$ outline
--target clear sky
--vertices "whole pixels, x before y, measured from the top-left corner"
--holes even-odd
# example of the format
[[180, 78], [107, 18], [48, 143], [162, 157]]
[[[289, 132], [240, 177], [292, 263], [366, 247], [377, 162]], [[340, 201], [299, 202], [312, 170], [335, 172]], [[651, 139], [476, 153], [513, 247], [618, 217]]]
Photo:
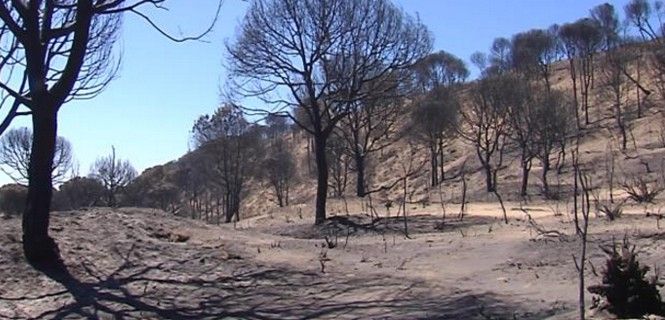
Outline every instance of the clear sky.
[[[173, 43], [160, 35], [135, 15], [127, 14], [124, 21], [122, 37], [117, 45], [122, 52], [122, 66], [118, 78], [99, 96], [92, 100], [74, 101], [63, 106], [59, 115], [59, 134], [70, 140], [80, 167], [80, 175], [87, 175], [90, 167], [97, 157], [110, 153], [113, 144], [119, 157], [129, 159], [138, 171], [179, 158], [188, 151], [189, 131], [198, 115], [213, 112], [220, 102], [219, 92], [225, 73], [223, 65], [225, 56], [224, 41], [232, 38], [248, 4], [245, 0], [225, 0], [218, 24], [205, 42]], [[501, 36], [509, 38], [513, 34], [533, 28], [546, 28], [552, 24], [570, 22], [588, 15], [588, 10], [604, 1], [571, 0], [397, 0], [397, 4], [410, 14], [417, 14], [435, 36], [435, 50], [445, 50], [467, 60], [474, 51], [487, 51], [493, 39]], [[170, 12], [149, 12], [158, 23], [173, 34], [183, 33], [191, 35], [203, 30], [214, 16], [217, 0], [169, 0]], [[608, 2], [614, 5], [621, 17], [627, 0]], [[29, 126], [28, 118], [15, 121], [15, 126]], [[0, 174], [0, 184], [10, 182], [9, 178]]]

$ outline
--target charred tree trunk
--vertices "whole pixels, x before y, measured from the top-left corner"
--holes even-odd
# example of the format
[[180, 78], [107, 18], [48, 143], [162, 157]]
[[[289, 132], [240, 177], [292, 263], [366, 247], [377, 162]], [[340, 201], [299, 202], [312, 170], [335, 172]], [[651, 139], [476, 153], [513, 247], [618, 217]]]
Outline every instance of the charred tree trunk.
[[527, 160], [522, 162], [522, 178], [520, 194], [521, 197], [526, 197], [528, 193], [528, 184], [529, 174], [531, 167], [531, 160]]
[[549, 155], [543, 157], [542, 162], [542, 173], [543, 193], [545, 197], [546, 198], [550, 198], [551, 194], [548, 181], [548, 173], [550, 170], [551, 165], [550, 164]]
[[438, 150], [439, 156], [439, 166], [440, 170], [439, 181], [440, 182], [442, 183], [445, 179], [445, 169], [444, 152], [444, 148], [443, 141], [439, 140]]
[[521, 163], [522, 175], [522, 179], [520, 192], [520, 196], [523, 198], [528, 195], [528, 189], [529, 175], [532, 164], [532, 157], [529, 155], [527, 150], [528, 148], [525, 144], [522, 147]]
[[461, 221], [463, 220], [465, 211], [466, 209], [467, 187], [466, 177], [466, 173], [465, 164], [462, 168], [461, 177], [462, 186], [461, 203], [460, 212], [459, 216]]
[[617, 126], [621, 135], [622, 140], [621, 141], [621, 147], [622, 151], [626, 151], [627, 147], [627, 132], [624, 120], [623, 119], [622, 112], [620, 104], [620, 96], [617, 96], [617, 98], [615, 102], [615, 109]]
[[356, 178], [356, 192], [357, 196], [362, 198], [366, 195], [365, 184], [365, 159], [360, 151], [356, 151], [354, 156], [355, 160], [357, 177]]
[[642, 107], [641, 96], [641, 92], [639, 84], [641, 76], [641, 58], [642, 54], [641, 51], [639, 56], [636, 60], [636, 73], [637, 81], [636, 81], [638, 85], [636, 85], [637, 111], [637, 117], [640, 118], [642, 117]]
[[435, 147], [431, 146], [430, 145], [430, 150], [431, 180], [431, 186], [436, 186], [439, 184], [438, 173], [439, 168], [438, 163], [438, 155]]
[[280, 208], [284, 207], [284, 202], [281, 190], [280, 191], [279, 186], [276, 194], [278, 205]]
[[236, 189], [236, 193], [234, 196], [233, 207], [235, 220], [233, 221], [238, 222], [240, 221], [240, 215], [239, 217], [240, 211], [240, 204], [241, 200], [240, 189], [239, 187], [237, 191]]
[[314, 136], [315, 151], [315, 155], [317, 167], [317, 191], [316, 198], [315, 221], [315, 226], [324, 223], [326, 218], [326, 206], [328, 187], [328, 168], [326, 156], [326, 137], [322, 132]]
[[581, 61], [582, 65], [580, 77], [582, 81], [582, 86], [581, 88], [582, 92], [585, 121], [585, 125], [590, 125], [589, 108], [589, 93], [592, 82], [593, 72], [592, 68], [593, 60], [593, 56], [590, 55], [585, 57]]
[[49, 215], [53, 190], [51, 176], [57, 132], [57, 112], [55, 107], [47, 105], [46, 100], [42, 109], [33, 111], [32, 121], [33, 125], [33, 137], [29, 167], [29, 180], [27, 201], [22, 224], [23, 234], [23, 247], [26, 258], [31, 264], [54, 263], [60, 260], [57, 246], [53, 240], [48, 234], [49, 222]]
[[312, 159], [311, 161], [312, 150], [313, 148], [311, 147], [312, 143], [312, 139], [308, 136], [307, 138], [306, 153], [307, 157], [307, 161], [308, 173], [311, 174], [312, 174]]
[[580, 123], [579, 106], [579, 102], [577, 86], [577, 80], [575, 64], [575, 59], [571, 57], [569, 57], [569, 69], [572, 82], [573, 99], [575, 111], [576, 122], [577, 128], [580, 128], [581, 124]]
[[566, 154], [566, 152], [565, 137], [561, 144], [560, 142], [559, 148], [560, 146], [560, 150], [557, 156], [556, 168], [557, 170], [557, 175], [561, 175], [565, 166]]
[[484, 170], [485, 172], [486, 182], [486, 186], [487, 192], [494, 192], [495, 190], [495, 186], [493, 176], [493, 171], [490, 165], [483, 165]]
[[233, 202], [232, 196], [230, 191], [226, 191], [225, 200], [226, 198], [225, 205], [225, 223], [229, 223], [232, 221], [233, 215], [233, 206], [232, 202]]

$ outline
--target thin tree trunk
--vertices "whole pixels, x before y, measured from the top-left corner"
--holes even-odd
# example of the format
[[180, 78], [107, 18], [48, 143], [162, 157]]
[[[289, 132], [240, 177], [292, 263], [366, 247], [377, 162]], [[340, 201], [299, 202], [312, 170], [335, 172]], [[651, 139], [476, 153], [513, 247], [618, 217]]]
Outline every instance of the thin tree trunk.
[[23, 247], [26, 258], [31, 264], [54, 263], [60, 260], [57, 245], [48, 234], [50, 208], [53, 190], [51, 176], [57, 131], [57, 111], [45, 105], [42, 111], [34, 111], [32, 118], [33, 122], [33, 137], [29, 167], [29, 179], [27, 201], [22, 223], [23, 235]]
[[309, 136], [307, 139], [306, 151], [307, 157], [307, 163], [308, 171], [311, 175], [312, 171], [312, 162], [311, 158], [312, 150], [311, 146], [312, 144], [311, 142], [312, 140]]
[[364, 197], [366, 192], [365, 187], [365, 160], [363, 155], [358, 152], [355, 152], [356, 171], [357, 175], [356, 182], [356, 193], [358, 197]]
[[289, 181], [286, 182], [285, 191], [285, 205], [288, 206], [289, 206]]
[[467, 187], [466, 179], [466, 175], [465, 164], [462, 168], [461, 176], [462, 188], [461, 202], [460, 213], [460, 221], [462, 221], [464, 217], [464, 215], [466, 208]]
[[581, 87], [583, 98], [583, 103], [585, 115], [585, 125], [590, 125], [589, 110], [589, 88], [591, 84], [592, 71], [590, 65], [592, 57], [585, 57], [582, 61], [582, 66], [581, 70], [582, 88]]
[[284, 200], [283, 202], [281, 191], [278, 191], [276, 195], [277, 197], [278, 203], [279, 208], [284, 207]]
[[577, 90], [577, 81], [575, 63], [575, 59], [573, 58], [569, 58], [570, 62], [570, 73], [571, 75], [574, 105], [575, 109], [576, 123], [578, 130], [581, 126], [580, 124], [579, 105], [579, 100]]
[[328, 169], [326, 157], [326, 137], [321, 133], [315, 136], [315, 155], [317, 167], [317, 189], [316, 200], [315, 223], [317, 225], [324, 223], [326, 218], [326, 206], [328, 187]]
[[547, 178], [550, 167], [549, 155], [542, 158], [542, 168], [543, 166], [542, 172], [543, 192], [546, 198], [548, 198], [551, 196], [548, 182], [548, 178]]
[[617, 98], [615, 102], [615, 108], [617, 125], [619, 129], [622, 138], [621, 147], [623, 151], [626, 151], [627, 147], [627, 134], [625, 124], [623, 120], [621, 108], [620, 103], [620, 96], [617, 96]]
[[[639, 85], [637, 85], [636, 86], [637, 107], [637, 117], [640, 118], [642, 117], [642, 108], [641, 95], [641, 91]], [[636, 67], [637, 75], [637, 83], [639, 84], [639, 83], [641, 76], [641, 63], [640, 58], [641, 60], [641, 54], [637, 59]]]
[[557, 171], [557, 175], [562, 175], [565, 164], [566, 153], [565, 144], [561, 144], [559, 153], [557, 157], [557, 161], [556, 165]]
[[284, 207], [283, 191], [283, 187], [281, 185], [281, 181], [280, 183], [279, 179], [278, 177], [274, 183], [275, 193], [275, 194], [277, 198], [278, 206], [281, 207], [279, 208]]
[[531, 167], [531, 160], [522, 160], [522, 178], [521, 189], [520, 193], [521, 197], [526, 197], [528, 193], [528, 184], [529, 174]]
[[483, 165], [485, 171], [486, 181], [486, 186], [487, 192], [493, 192], [495, 189], [495, 187], [493, 179], [493, 175], [491, 167], [488, 165]]
[[582, 246], [580, 263], [579, 268], [580, 268], [578, 276], [579, 276], [579, 310], [580, 314], [579, 315], [581, 320], [585, 320], [585, 278], [584, 274], [585, 268], [585, 264], [587, 240], [585, 232], [582, 236]]
[[444, 164], [445, 166], [444, 156], [444, 152], [443, 141], [439, 140], [438, 150], [439, 156], [439, 165], [440, 169], [439, 182], [442, 183], [445, 179], [445, 169]]
[[402, 203], [403, 215], [404, 233], [406, 238], [409, 238], [407, 216], [407, 208], [406, 204], [407, 200], [408, 177], [408, 176], [404, 178], [403, 185], [403, 192]]
[[431, 181], [431, 186], [436, 186], [439, 184], [438, 173], [439, 168], [438, 167], [437, 154], [436, 149], [434, 146], [430, 145], [430, 159]]
[[225, 205], [225, 223], [229, 223], [232, 221], [233, 215], [233, 208], [231, 192], [230, 191], [226, 191], [226, 195], [225, 196], [226, 200]]

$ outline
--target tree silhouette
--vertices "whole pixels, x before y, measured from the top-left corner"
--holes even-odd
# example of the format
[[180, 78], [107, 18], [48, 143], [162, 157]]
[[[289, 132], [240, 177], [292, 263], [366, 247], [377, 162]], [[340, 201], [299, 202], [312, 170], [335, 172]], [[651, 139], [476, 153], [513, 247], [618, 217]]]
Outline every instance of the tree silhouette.
[[550, 81], [551, 71], [552, 64], [558, 59], [559, 55], [556, 40], [556, 35], [547, 30], [539, 29], [535, 29], [525, 32], [516, 34], [512, 39], [511, 60], [515, 69], [519, 70], [529, 81], [543, 80], [545, 86], [549, 91], [551, 87]]
[[202, 36], [180, 38], [172, 37], [161, 29], [145, 14], [140, 11], [142, 7], [150, 5], [163, 9], [164, 0], [73, 0], [57, 1], [49, 0], [44, 1], [1, 1], [0, 6], [0, 76], [1, 106], [9, 107], [7, 115], [0, 125], [0, 132], [4, 131], [16, 116], [26, 115], [32, 118], [33, 140], [29, 167], [28, 198], [23, 221], [23, 247], [27, 260], [36, 265], [60, 261], [57, 246], [48, 234], [49, 214], [53, 188], [51, 173], [56, 145], [58, 112], [62, 105], [73, 99], [91, 99], [103, 90], [117, 74], [119, 63], [113, 49], [120, 30], [122, 13], [129, 12], [137, 15], [162, 34], [175, 41], [184, 41], [198, 39]]
[[[429, 33], [423, 25], [386, 0], [355, 1], [333, 0], [254, 0], [242, 21], [238, 38], [227, 46], [230, 57], [231, 86], [234, 92], [246, 96], [258, 97], [273, 108], [256, 110], [263, 113], [278, 113], [288, 117], [313, 137], [317, 174], [317, 186], [315, 223], [320, 224], [325, 221], [328, 184], [328, 163], [326, 157], [326, 142], [339, 122], [348, 115], [354, 105], [370, 94], [377, 94], [369, 88], [389, 89], [392, 84], [405, 83], [410, 67], [430, 51], [432, 41]], [[294, 109], [304, 113], [307, 122], [296, 116]]]
[[276, 198], [276, 202], [279, 207], [289, 206], [289, 197], [290, 189], [296, 174], [296, 167], [294, 158], [289, 149], [289, 146], [284, 139], [277, 138], [268, 145], [265, 159], [262, 164], [265, 178], [273, 189]]
[[443, 150], [446, 143], [456, 132], [458, 123], [458, 114], [460, 110], [460, 104], [452, 88], [441, 87], [434, 90], [417, 102], [411, 112], [411, 127], [413, 135], [416, 139], [428, 149], [430, 154], [431, 186], [437, 186], [444, 178], [444, 157]]
[[224, 212], [225, 222], [231, 222], [234, 218], [237, 222], [240, 218], [240, 206], [246, 182], [252, 173], [252, 168], [257, 165], [259, 145], [259, 132], [245, 119], [241, 109], [235, 105], [226, 104], [216, 110], [214, 114], [201, 116], [192, 128], [193, 136], [199, 150], [207, 155], [207, 162], [202, 162], [201, 166], [211, 166], [213, 175], [208, 179], [213, 179], [213, 183], [219, 187], [223, 195]]
[[504, 151], [510, 127], [508, 116], [508, 105], [505, 101], [510, 98], [510, 90], [511, 81], [506, 81], [506, 75], [485, 73], [489, 74], [473, 85], [470, 99], [468, 104], [462, 108], [461, 116], [463, 123], [459, 127], [460, 136], [474, 146], [485, 175], [487, 192], [495, 192], [497, 187], [497, 174], [503, 163]]
[[400, 137], [395, 133], [402, 113], [403, 93], [397, 87], [401, 84], [393, 83], [388, 80], [382, 79], [378, 82], [385, 82], [389, 88], [384, 88], [369, 86], [370, 92], [364, 94], [366, 97], [350, 105], [348, 115], [341, 119], [339, 125], [340, 129], [333, 132], [341, 136], [341, 142], [345, 142], [343, 146], [349, 157], [353, 159], [354, 168], [356, 173], [356, 196], [361, 197], [367, 196], [367, 184], [369, 179], [366, 168], [371, 155], [384, 149], [396, 141]]
[[594, 7], [590, 11], [591, 18], [597, 22], [600, 28], [602, 38], [604, 43], [603, 48], [604, 51], [608, 51], [616, 48], [620, 43], [620, 38], [619, 34], [620, 24], [614, 6], [608, 3], [604, 3]]
[[[27, 184], [29, 177], [29, 167], [33, 136], [31, 130], [25, 127], [8, 130], [0, 139], [0, 163], [9, 169], [2, 169], [5, 173], [17, 183], [24, 185]], [[61, 184], [73, 168], [73, 156], [72, 147], [69, 141], [59, 135], [56, 139], [54, 160], [52, 165], [51, 174], [53, 182]]]
[[444, 148], [447, 140], [455, 133], [457, 122], [457, 116], [459, 105], [457, 94], [461, 86], [470, 74], [463, 61], [450, 53], [442, 51], [428, 55], [415, 66], [416, 74], [416, 86], [421, 96], [417, 101], [411, 114], [411, 118], [415, 136], [426, 145], [430, 152], [431, 185], [436, 187], [444, 178]]
[[63, 198], [65, 208], [74, 210], [82, 207], [97, 206], [102, 204], [104, 200], [103, 198], [106, 194], [106, 188], [98, 180], [85, 177], [74, 177], [61, 185], [58, 191]]
[[564, 45], [570, 63], [569, 68], [570, 74], [573, 81], [573, 87], [576, 104], [579, 100], [577, 98], [577, 80], [580, 80], [580, 93], [582, 97], [581, 101], [586, 125], [590, 124], [589, 113], [589, 103], [590, 89], [593, 78], [593, 61], [594, 55], [601, 45], [603, 40], [603, 36], [601, 32], [601, 27], [596, 20], [589, 18], [584, 18], [572, 23], [564, 24], [559, 30], [559, 35]]
[[107, 205], [113, 207], [117, 205], [117, 197], [120, 191], [130, 183], [137, 175], [136, 171], [128, 160], [117, 159], [114, 146], [112, 149], [112, 154], [97, 159], [90, 169], [90, 177], [100, 182], [105, 187], [107, 194]]
[[574, 128], [573, 114], [572, 109], [573, 105], [562, 92], [555, 90], [551, 90], [545, 93], [541, 90], [534, 94], [532, 115], [534, 124], [533, 131], [535, 146], [535, 157], [538, 158], [542, 165], [541, 182], [542, 180], [542, 193], [547, 198], [553, 198], [555, 195], [550, 188], [548, 180], [548, 173], [552, 169], [551, 156], [557, 148], [560, 148], [560, 154], [563, 155], [567, 139], [572, 135]]

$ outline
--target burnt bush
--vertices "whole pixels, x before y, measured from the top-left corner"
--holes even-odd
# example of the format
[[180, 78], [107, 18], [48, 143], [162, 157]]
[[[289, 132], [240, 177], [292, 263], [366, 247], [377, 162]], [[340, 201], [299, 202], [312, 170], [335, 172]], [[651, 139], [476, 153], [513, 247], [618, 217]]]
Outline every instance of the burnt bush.
[[1, 211], [10, 216], [17, 216], [22, 214], [25, 209], [26, 202], [27, 196], [27, 188], [24, 186], [16, 184], [8, 184], [0, 187], [0, 211]]
[[664, 315], [664, 309], [658, 289], [659, 284], [657, 275], [648, 280], [646, 276], [650, 268], [646, 266], [641, 266], [637, 259], [636, 247], [629, 244], [625, 237], [622, 243], [615, 243], [610, 247], [602, 247], [603, 251], [607, 254], [606, 267], [603, 271], [603, 277], [602, 284], [588, 287], [589, 292], [599, 295], [606, 300], [605, 309], [621, 318], [640, 318], [645, 315], [650, 314]]
[[656, 182], [652, 183], [647, 182], [644, 176], [631, 176], [620, 183], [620, 187], [628, 194], [629, 198], [638, 203], [652, 203], [655, 199], [665, 188], [660, 184]]
[[78, 209], [83, 207], [98, 206], [105, 205], [103, 200], [107, 193], [105, 187], [98, 181], [94, 179], [85, 177], [75, 177], [61, 185], [58, 192], [54, 196], [54, 202], [59, 203], [59, 210]]

